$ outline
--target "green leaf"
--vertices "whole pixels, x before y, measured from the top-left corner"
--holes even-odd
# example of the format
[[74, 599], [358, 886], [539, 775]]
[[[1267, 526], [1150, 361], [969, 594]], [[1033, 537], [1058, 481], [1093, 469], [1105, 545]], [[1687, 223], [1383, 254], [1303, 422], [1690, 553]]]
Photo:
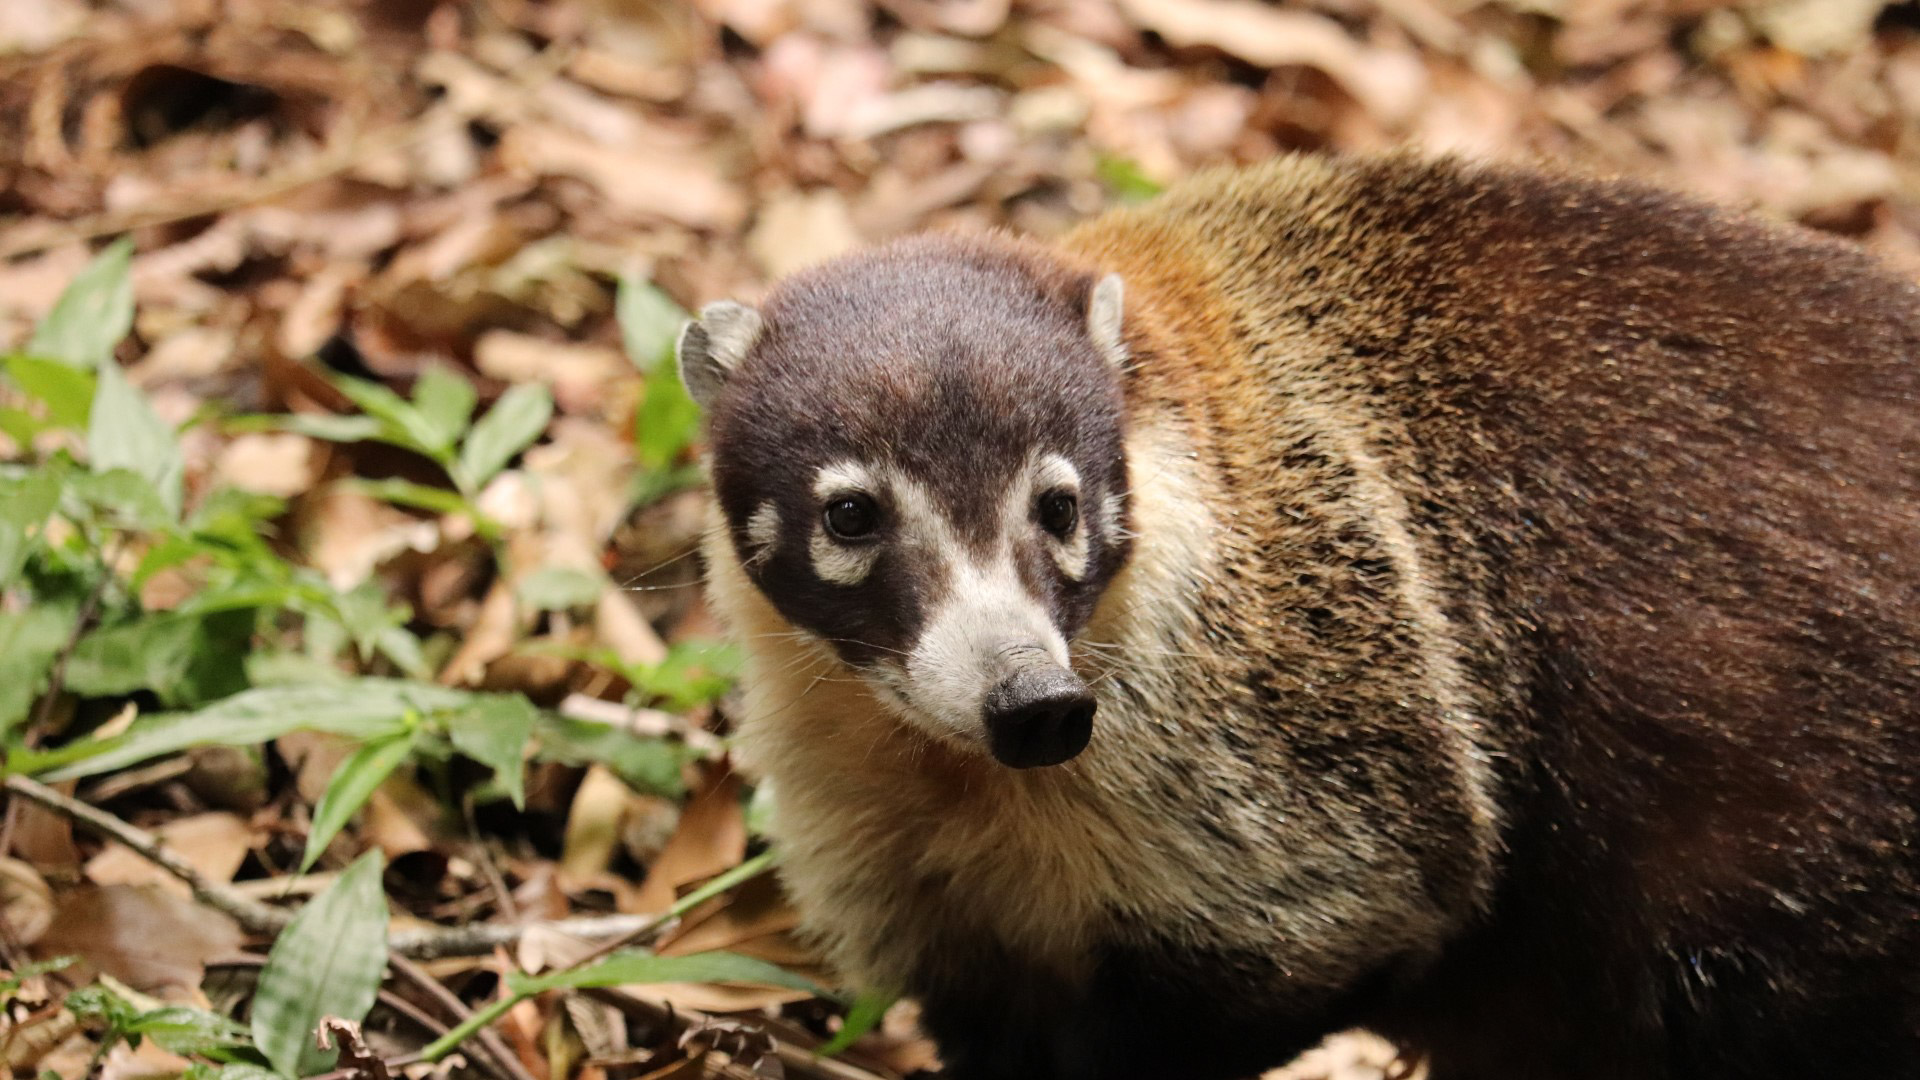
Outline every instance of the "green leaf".
[[647, 470], [659, 470], [668, 467], [696, 437], [699, 427], [700, 411], [681, 383], [677, 372], [672, 365], [664, 365], [646, 378], [644, 394], [635, 419], [635, 458]]
[[45, 406], [47, 419], [55, 426], [79, 429], [87, 425], [98, 381], [90, 371], [58, 360], [26, 355], [16, 355], [6, 358], [7, 374], [26, 394], [39, 400]]
[[530, 742], [539, 713], [525, 697], [514, 694], [482, 697], [447, 718], [448, 735], [456, 750], [492, 770], [517, 809], [524, 807], [524, 754]]
[[655, 286], [631, 276], [623, 276], [619, 282], [616, 300], [616, 313], [628, 358], [642, 374], [650, 379], [672, 358], [675, 342], [689, 318], [688, 314]]
[[640, 949], [617, 951], [587, 966], [536, 976], [511, 971], [506, 978], [509, 991], [517, 995], [529, 995], [564, 988], [596, 988], [649, 983], [705, 983], [728, 982], [780, 986], [818, 995], [823, 993], [815, 984], [765, 961], [733, 953], [707, 952], [681, 956], [660, 956]]
[[256, 1044], [276, 1070], [288, 1077], [308, 1076], [332, 1070], [338, 1052], [320, 1052], [312, 1042], [320, 1020], [329, 1015], [362, 1022], [377, 996], [386, 965], [388, 912], [381, 881], [384, 860], [376, 849], [350, 864], [330, 888], [307, 904], [275, 942], [259, 978], [251, 1012], [251, 1028]]
[[242, 1062], [213, 1066], [202, 1063], [193, 1063], [181, 1076], [181, 1080], [287, 1080], [281, 1074], [260, 1066]]
[[521, 384], [508, 390], [475, 425], [460, 449], [459, 457], [451, 471], [455, 483], [465, 493], [473, 495], [504, 468], [511, 459], [532, 444], [544, 432], [553, 412], [551, 392], [541, 384]]
[[70, 470], [62, 459], [55, 460], [18, 476], [0, 480], [0, 589], [12, 583], [23, 567], [34, 542], [41, 534], [47, 520], [59, 503], [62, 484]]
[[387, 429], [380, 421], [368, 416], [344, 416], [328, 414], [291, 414], [273, 417], [273, 427], [325, 441], [348, 443], [380, 439]]
[[365, 744], [339, 766], [315, 808], [299, 870], [303, 874], [310, 868], [338, 832], [362, 806], [380, 784], [406, 759], [416, 743], [418, 734], [416, 730]]
[[328, 378], [330, 383], [365, 413], [380, 423], [378, 438], [422, 453], [442, 463], [450, 459], [452, 444], [420, 410], [383, 385], [370, 381], [335, 375]]
[[1161, 193], [1165, 189], [1163, 185], [1147, 176], [1138, 163], [1128, 158], [1110, 155], [1101, 155], [1096, 164], [1096, 175], [1118, 202], [1135, 203], [1147, 200]]
[[427, 368], [415, 383], [412, 403], [435, 433], [435, 446], [450, 447], [468, 430], [478, 395], [468, 380], [444, 366], [434, 365]]
[[644, 737], [601, 723], [541, 712], [534, 729], [539, 759], [580, 766], [602, 763], [636, 790], [675, 799], [685, 793], [681, 772], [687, 762], [697, 756], [697, 751], [679, 742], [653, 737]]
[[338, 489], [353, 492], [399, 505], [443, 514], [460, 513], [478, 514], [465, 497], [457, 492], [398, 479], [368, 480], [357, 478], [346, 478], [335, 484]]
[[244, 668], [238, 663], [252, 629], [252, 618], [244, 608], [201, 612], [170, 612], [145, 615], [126, 623], [93, 630], [79, 641], [67, 666], [65, 688], [83, 696], [111, 696], [151, 688], [168, 704], [186, 704], [234, 693], [244, 687]]
[[174, 520], [153, 485], [139, 473], [124, 467], [77, 474], [69, 479], [63, 491], [63, 513], [75, 518], [97, 516], [117, 527], [130, 531], [153, 531], [165, 528]]
[[97, 471], [125, 468], [147, 481], [172, 520], [178, 518], [182, 505], [184, 466], [172, 429], [155, 414], [145, 398], [127, 381], [117, 364], [108, 363], [99, 368], [99, 385], [93, 401], [88, 427], [88, 449], [91, 466]]
[[598, 601], [606, 586], [604, 576], [566, 567], [541, 567], [524, 576], [515, 586], [516, 599], [522, 607], [534, 611], [562, 611], [592, 606]]
[[9, 734], [28, 719], [34, 702], [46, 688], [47, 677], [55, 659], [73, 631], [78, 617], [77, 605], [44, 603], [11, 613], [0, 613], [0, 733]]
[[0, 980], [0, 993], [9, 993], [19, 990], [25, 981], [56, 971], [62, 970], [78, 962], [80, 957], [73, 955], [61, 955], [37, 961], [28, 961]]
[[168, 714], [141, 720], [121, 736], [78, 743], [57, 751], [16, 754], [14, 764], [18, 771], [36, 774], [45, 771], [44, 779], [57, 780], [95, 775], [201, 744], [250, 746], [263, 743], [295, 730], [324, 731], [370, 741], [405, 731], [409, 713], [431, 713], [463, 707], [473, 696], [464, 692], [404, 680], [362, 679], [253, 688], [190, 713]]
[[130, 270], [133, 242], [124, 236], [106, 247], [72, 280], [29, 341], [25, 351], [89, 369], [108, 366], [115, 346], [127, 335], [132, 325], [134, 309]]
[[224, 1049], [248, 1046], [252, 1044], [245, 1030], [229, 1018], [210, 1011], [186, 1006], [167, 1006], [139, 1014], [122, 1028], [127, 1035], [146, 1035], [164, 1049], [176, 1054], [206, 1054]]
[[826, 1057], [842, 1052], [877, 1025], [889, 1008], [898, 1000], [897, 995], [883, 992], [863, 991], [855, 999], [835, 1036], [815, 1051], [817, 1057]]

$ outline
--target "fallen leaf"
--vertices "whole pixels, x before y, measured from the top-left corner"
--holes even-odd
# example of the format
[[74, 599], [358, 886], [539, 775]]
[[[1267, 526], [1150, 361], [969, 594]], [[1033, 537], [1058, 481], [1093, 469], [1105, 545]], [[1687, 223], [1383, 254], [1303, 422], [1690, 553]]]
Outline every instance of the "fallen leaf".
[[[258, 839], [252, 826], [238, 815], [224, 812], [211, 812], [173, 819], [154, 828], [151, 833], [169, 850], [211, 882], [229, 883]], [[191, 897], [189, 886], [142, 856], [122, 846], [110, 845], [85, 864], [85, 876], [97, 885], [156, 886], [183, 898]]]
[[38, 956], [74, 955], [142, 992], [154, 992], [169, 986], [191, 989], [199, 985], [206, 962], [238, 950], [245, 936], [229, 917], [164, 889], [148, 886], [105, 886], [85, 885], [59, 891], [54, 921], [35, 949]]

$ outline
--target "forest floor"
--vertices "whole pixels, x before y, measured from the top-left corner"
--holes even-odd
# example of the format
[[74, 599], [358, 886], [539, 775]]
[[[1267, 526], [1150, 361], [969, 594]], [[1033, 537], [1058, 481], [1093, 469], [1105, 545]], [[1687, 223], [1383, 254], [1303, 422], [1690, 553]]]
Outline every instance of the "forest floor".
[[[15, 772], [1, 834], [0, 1037], [14, 1075], [145, 1077], [260, 1063], [285, 1075], [311, 1025], [275, 1035], [256, 1015], [232, 1051], [159, 1033], [167, 1006], [242, 1016], [282, 912], [378, 864], [396, 955], [343, 1077], [456, 1073], [504, 1077], [903, 1076], [934, 1063], [903, 1002], [835, 1060], [806, 1053], [841, 1026], [844, 1009], [796, 986], [707, 978], [696, 965], [599, 985], [510, 994], [508, 973], [566, 970], [592, 951], [590, 917], [674, 957], [726, 949], [828, 983], [767, 877], [661, 919], [690, 888], [759, 854], [749, 784], [724, 764], [730, 654], [699, 596], [697, 427], [663, 367], [681, 312], [722, 297], [753, 298], [780, 275], [864, 244], [926, 227], [1004, 226], [1042, 237], [1210, 164], [1254, 161], [1285, 151], [1419, 147], [1639, 176], [1855, 239], [1909, 275], [1920, 275], [1920, 4], [1862, 0], [1020, 0], [3, 0], [0, 35], [0, 501], [58, 490], [31, 523], [0, 522], [0, 727]], [[1371, 1080], [1389, 1073], [1391, 1048], [1355, 1035], [1292, 1067], [1290, 1079]], [[287, 693], [336, 686], [346, 719], [325, 730], [281, 722]], [[407, 1061], [502, 996], [520, 999], [440, 1066]], [[116, 471], [152, 482], [164, 506], [131, 519], [110, 493]], [[62, 315], [55, 302], [92, 260], [93, 284]], [[508, 927], [478, 944], [437, 928]], [[132, 846], [99, 838], [112, 821], [133, 826]], [[154, 727], [183, 712], [198, 724], [179, 737]], [[480, 720], [521, 740], [490, 747]], [[149, 841], [185, 860], [170, 873]]]

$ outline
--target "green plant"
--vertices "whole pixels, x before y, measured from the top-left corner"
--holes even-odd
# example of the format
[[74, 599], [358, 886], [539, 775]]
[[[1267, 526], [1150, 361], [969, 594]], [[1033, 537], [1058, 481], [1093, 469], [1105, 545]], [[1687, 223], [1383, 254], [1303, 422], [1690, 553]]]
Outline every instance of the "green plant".
[[631, 497], [635, 505], [650, 502], [698, 482], [699, 467], [680, 461], [698, 433], [700, 412], [680, 381], [675, 360], [677, 336], [689, 315], [655, 286], [628, 275], [620, 280], [615, 307], [626, 353], [644, 380], [643, 395], [634, 419], [634, 451], [638, 469]]
[[[259, 746], [297, 730], [333, 733], [353, 747], [315, 805], [299, 868], [311, 868], [371, 795], [394, 771], [414, 765], [440, 772], [457, 754], [492, 772], [484, 791], [521, 804], [527, 758], [608, 765], [637, 788], [677, 796], [690, 747], [540, 710], [521, 694], [475, 692], [434, 684], [426, 645], [410, 628], [412, 613], [372, 582], [344, 590], [285, 556], [273, 541], [286, 501], [219, 487], [189, 492], [180, 438], [122, 372], [112, 353], [131, 325], [130, 244], [112, 243], [77, 277], [23, 349], [0, 355], [0, 433], [13, 443], [0, 472], [0, 771], [62, 781], [103, 774], [204, 745]], [[147, 1038], [199, 1059], [189, 1076], [254, 1080], [325, 1072], [332, 1058], [310, 1047], [320, 1015], [363, 1019], [385, 974], [387, 909], [377, 851], [357, 859], [278, 936], [259, 981], [246, 1031], [212, 1013], [158, 1004], [104, 980], [69, 996], [69, 1009], [107, 1031], [99, 1052]], [[478, 493], [545, 430], [553, 405], [544, 387], [515, 387], [475, 422], [476, 392], [452, 371], [430, 370], [407, 400], [372, 382], [335, 380], [360, 416], [271, 418], [272, 425], [338, 441], [380, 440], [418, 452], [444, 468], [450, 489], [396, 481], [354, 482], [399, 504], [468, 514], [501, 551], [501, 528], [478, 511]], [[623, 282], [620, 309], [630, 348], [653, 353], [635, 451], [655, 495], [689, 481], [682, 459], [698, 419], [672, 373], [670, 331], [680, 316], [655, 290]], [[776, 982], [793, 979], [771, 966], [719, 954], [669, 959], [625, 952], [582, 971], [514, 978], [509, 991], [520, 998], [554, 988], [661, 978], [734, 977]], [[736, 661], [719, 647], [679, 645], [658, 665], [628, 665], [597, 651], [589, 657], [628, 678], [636, 701], [688, 709], [724, 691]], [[539, 609], [576, 607], [598, 594], [600, 582], [578, 572], [532, 569], [517, 584], [520, 602]], [[141, 600], [159, 574], [176, 578], [175, 602], [156, 608]], [[765, 856], [738, 869], [750, 876], [766, 867]]]

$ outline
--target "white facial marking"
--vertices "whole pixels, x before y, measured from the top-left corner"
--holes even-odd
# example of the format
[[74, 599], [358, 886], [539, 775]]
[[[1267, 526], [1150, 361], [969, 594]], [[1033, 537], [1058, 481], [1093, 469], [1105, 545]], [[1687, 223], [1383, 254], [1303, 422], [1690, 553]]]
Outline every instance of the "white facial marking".
[[[870, 574], [880, 554], [878, 544], [847, 545], [829, 535], [823, 522], [816, 515], [809, 542], [809, 554], [815, 575], [830, 583], [846, 586], [859, 585]], [[842, 461], [825, 466], [816, 474], [812, 489], [817, 502], [823, 504], [833, 496], [854, 493], [864, 493], [877, 497], [886, 490], [875, 471], [858, 462]]]
[[746, 531], [751, 553], [744, 562], [749, 568], [756, 566], [772, 556], [777, 548], [781, 521], [777, 506], [770, 500], [761, 503], [748, 519]]
[[[1056, 565], [1065, 576], [1074, 581], [1083, 580], [1089, 568], [1088, 534], [1084, 509], [1077, 517], [1073, 532], [1063, 541], [1049, 536], [1050, 553]], [[1063, 491], [1073, 495], [1077, 501], [1080, 493], [1079, 475], [1071, 462], [1056, 453], [1041, 457], [1031, 471], [1034, 496], [1056, 491]]]
[[942, 600], [930, 614], [905, 664], [906, 692], [915, 711], [942, 731], [974, 742], [983, 738], [983, 703], [993, 686], [1012, 670], [1008, 661], [1023, 649], [1036, 649], [1064, 668], [1070, 661], [1066, 643], [1042, 605], [1024, 588], [1014, 562], [1014, 539], [1031, 531], [1032, 473], [1014, 485], [1001, 505], [995, 547], [985, 558], [968, 549], [926, 490], [902, 476], [892, 480], [902, 522], [917, 542], [929, 545], [948, 577]]

